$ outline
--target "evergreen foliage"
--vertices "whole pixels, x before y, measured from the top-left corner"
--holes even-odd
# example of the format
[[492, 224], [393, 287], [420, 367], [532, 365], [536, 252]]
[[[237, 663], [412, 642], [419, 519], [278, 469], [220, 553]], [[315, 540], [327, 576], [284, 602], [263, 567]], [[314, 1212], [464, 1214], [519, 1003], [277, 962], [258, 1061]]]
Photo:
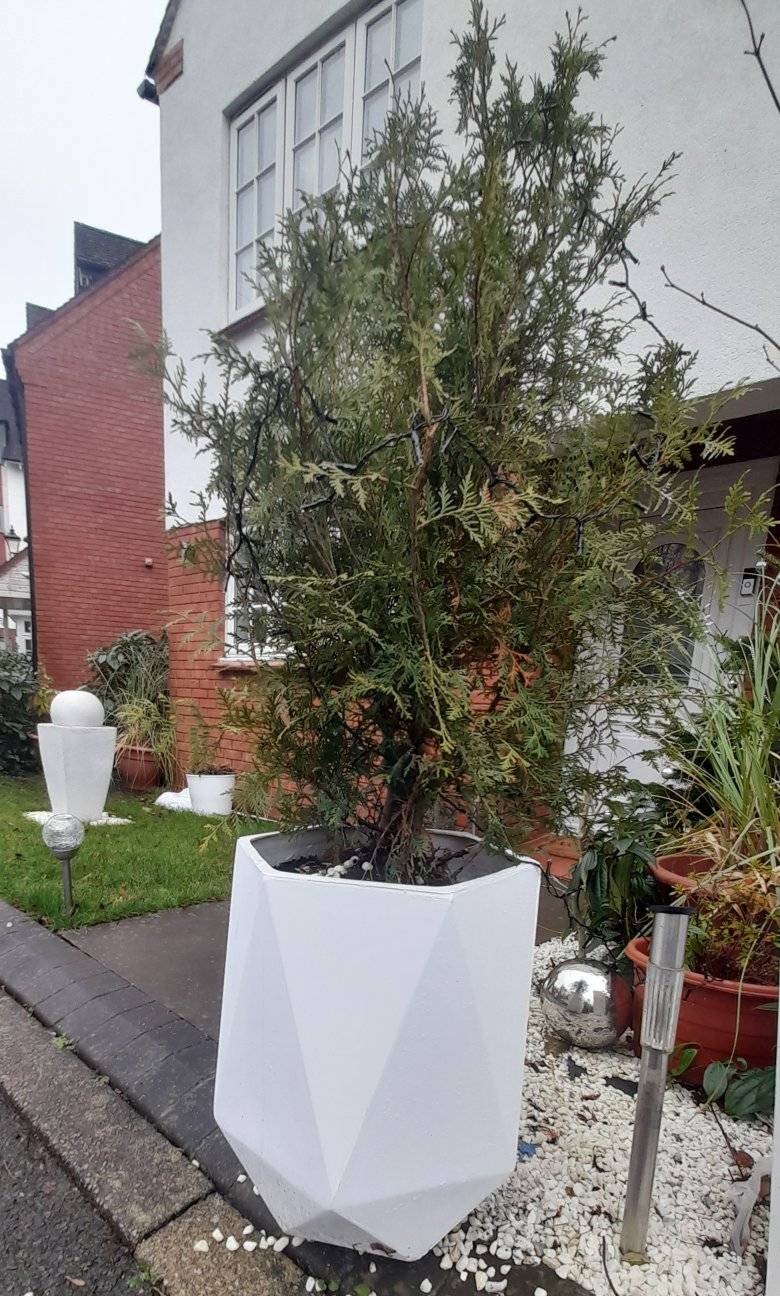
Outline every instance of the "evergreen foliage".
[[[629, 235], [658, 209], [675, 159], [666, 160], [655, 178], [626, 181], [614, 153], [618, 132], [578, 106], [582, 83], [600, 74], [603, 56], [575, 21], [553, 42], [551, 75], [525, 83], [511, 62], [499, 70], [496, 47], [501, 27], [473, 0], [471, 25], [456, 44], [452, 91], [458, 118], [457, 149], [445, 150], [434, 112], [424, 99], [397, 103], [362, 170], [344, 159], [340, 187], [285, 220], [280, 242], [263, 253], [257, 279], [265, 310], [262, 353], [251, 355], [215, 335], [203, 379], [189, 387], [182, 365], [169, 368], [167, 388], [174, 426], [211, 457], [212, 471], [203, 514], [221, 500], [229, 531], [227, 566], [256, 646], [257, 681], [229, 699], [229, 719], [252, 732], [259, 772], [282, 789], [276, 803], [286, 823], [363, 824], [374, 838], [376, 863], [391, 876], [424, 878], [428, 853], [421, 830], [433, 814], [464, 806], [490, 841], [504, 845], [540, 805], [571, 808], [584, 789], [593, 792], [592, 757], [627, 711], [639, 721], [679, 688], [668, 667], [669, 641], [701, 634], [700, 610], [682, 582], [658, 578], [651, 556], [661, 516], [665, 531], [692, 538], [697, 490], [675, 478], [676, 471], [729, 451], [728, 439], [703, 416], [693, 428], [689, 410], [693, 356], [661, 336], [634, 357], [647, 316], [629, 284]], [[207, 533], [187, 550], [190, 561], [222, 571], [225, 551]], [[734, 515], [748, 507], [740, 486], [728, 501]]]

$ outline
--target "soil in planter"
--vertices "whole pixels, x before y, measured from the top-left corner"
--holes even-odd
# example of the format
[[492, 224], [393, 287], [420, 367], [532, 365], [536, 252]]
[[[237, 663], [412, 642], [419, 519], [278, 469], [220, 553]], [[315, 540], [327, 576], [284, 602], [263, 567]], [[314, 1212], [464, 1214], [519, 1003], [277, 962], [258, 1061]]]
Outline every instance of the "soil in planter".
[[[372, 859], [373, 851], [365, 849], [359, 849], [339, 863], [322, 859], [316, 855], [304, 855], [276, 864], [277, 871], [355, 881], [376, 881], [408, 884], [407, 879], [397, 877], [392, 861], [385, 858]], [[437, 850], [424, 864], [423, 871], [412, 879], [417, 885], [438, 886], [451, 885], [459, 880], [459, 868], [457, 861], [471, 854], [470, 850]]]

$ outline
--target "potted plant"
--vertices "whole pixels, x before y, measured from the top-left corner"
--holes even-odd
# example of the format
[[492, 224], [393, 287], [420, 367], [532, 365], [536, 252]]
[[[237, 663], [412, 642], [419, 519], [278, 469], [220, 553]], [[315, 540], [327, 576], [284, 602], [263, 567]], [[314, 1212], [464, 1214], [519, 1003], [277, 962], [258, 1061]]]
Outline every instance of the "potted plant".
[[156, 697], [128, 696], [117, 704], [114, 713], [118, 730], [116, 766], [123, 785], [127, 790], [138, 792], [148, 791], [162, 781], [168, 786], [175, 781], [177, 768], [176, 753], [176, 735], [173, 706], [166, 694]]
[[[370, 167], [344, 168], [341, 183], [284, 220], [278, 245], [258, 244], [258, 283], [266, 314], [262, 355], [253, 357], [223, 335], [212, 338], [215, 388], [169, 365], [165, 389], [174, 429], [195, 442], [211, 467], [200, 538], [189, 541], [184, 559], [224, 580], [226, 566], [255, 663], [254, 679], [226, 700], [228, 723], [246, 733], [283, 832], [237, 843], [215, 1098], [216, 1118], [286, 1232], [410, 1259], [421, 1254], [507, 1176], [515, 1162], [539, 869], [507, 852], [529, 833], [535, 805], [571, 811], [598, 780], [592, 753], [629, 714], [639, 720], [675, 691], [667, 656], [669, 624], [700, 635], [701, 612], [673, 586], [634, 573], [654, 544], [647, 501], [662, 500], [667, 525], [688, 530], [696, 513], [695, 493], [674, 478], [696, 453], [717, 454], [722, 434], [685, 416], [690, 364], [681, 348], [659, 344], [633, 372], [614, 363], [635, 329], [606, 286], [628, 263], [624, 240], [657, 208], [665, 178], [624, 186], [609, 131], [577, 104], [581, 79], [599, 75], [602, 57], [576, 24], [555, 41], [552, 79], [525, 92], [513, 71], [495, 77], [497, 30], [477, 3], [452, 75], [460, 135], [457, 158], [444, 151], [433, 112], [424, 101], [398, 102], [370, 146]], [[481, 837], [435, 830], [437, 815], [473, 822]], [[620, 646], [612, 629], [632, 617], [650, 630]], [[226, 535], [208, 522], [218, 507], [226, 518]]]
[[[777, 608], [778, 580], [763, 576], [750, 636], [716, 660], [714, 686], [699, 702], [694, 733], [675, 726], [664, 746], [677, 771], [665, 801], [674, 829], [671, 841], [682, 853], [666, 858], [666, 869], [654, 867], [655, 875], [672, 886], [694, 910], [677, 1039], [693, 1051], [683, 1078], [698, 1084], [711, 1062], [731, 1064], [739, 1057], [750, 1067], [766, 1067], [774, 1058], [777, 1037], [776, 1016], [767, 1010], [778, 1001], [780, 922], [777, 889], [780, 879], [780, 619]], [[632, 939], [626, 951], [638, 971], [637, 1017], [642, 1008], [641, 980], [647, 961], [647, 941]]]
[[93, 651], [87, 658], [90, 674], [90, 688], [101, 698], [108, 722], [116, 725], [118, 730], [116, 768], [123, 786], [130, 791], [148, 791], [162, 780], [167, 786], [175, 782], [177, 771], [174, 709], [168, 691], [168, 647], [166, 634], [156, 638], [147, 631], [136, 630], [123, 633], [109, 644]]
[[217, 763], [217, 754], [224, 731], [214, 738], [199, 708], [193, 706], [194, 718], [189, 731], [189, 744], [187, 766], [187, 782], [192, 810], [196, 813], [207, 815], [230, 815], [235, 785], [235, 772]]

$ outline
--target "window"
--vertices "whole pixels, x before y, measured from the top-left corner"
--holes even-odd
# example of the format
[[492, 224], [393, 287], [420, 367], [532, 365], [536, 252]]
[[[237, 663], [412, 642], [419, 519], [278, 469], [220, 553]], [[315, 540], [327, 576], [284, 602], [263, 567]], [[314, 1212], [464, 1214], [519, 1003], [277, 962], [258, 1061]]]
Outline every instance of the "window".
[[326, 193], [337, 185], [341, 151], [344, 147], [344, 129], [346, 90], [347, 44], [343, 39], [336, 47], [320, 57], [301, 74], [292, 79], [292, 109], [291, 116], [292, 138], [288, 151], [291, 161], [291, 188], [287, 204], [293, 211], [300, 210], [306, 194], [317, 195]]
[[249, 313], [258, 306], [258, 290], [254, 282], [259, 248], [276, 237], [282, 210], [300, 211], [305, 195], [322, 195], [338, 185], [340, 157], [347, 153], [362, 164], [375, 130], [380, 129], [393, 100], [418, 96], [421, 84], [422, 0], [385, 0], [332, 38], [234, 121], [231, 135], [230, 318]]
[[[635, 569], [635, 576], [645, 576], [677, 593], [683, 601], [700, 604], [704, 589], [705, 570], [703, 560], [687, 545], [675, 542], [658, 545], [647, 560], [639, 563]], [[687, 631], [684, 618], [669, 622], [665, 628], [646, 615], [642, 618], [636, 617], [626, 626], [625, 646], [634, 650], [644, 642], [658, 644], [659, 632], [669, 631], [666, 649], [666, 665], [673, 679], [682, 684], [686, 684], [690, 676], [693, 657], [693, 640]], [[650, 678], [658, 678], [660, 674], [657, 660], [649, 657], [643, 671]]]
[[233, 216], [233, 234], [234, 264], [232, 280], [233, 304], [235, 310], [240, 311], [254, 302], [257, 292], [253, 280], [260, 245], [273, 240], [281, 196], [279, 182], [280, 135], [283, 111], [278, 94], [265, 98], [240, 120], [236, 130], [232, 162], [234, 185]]
[[365, 161], [374, 133], [381, 128], [391, 103], [391, 94], [398, 101], [418, 97], [420, 86], [422, 19], [422, 0], [400, 0], [366, 21], [364, 39], [362, 43], [362, 72], [361, 97], [359, 102], [360, 160]]

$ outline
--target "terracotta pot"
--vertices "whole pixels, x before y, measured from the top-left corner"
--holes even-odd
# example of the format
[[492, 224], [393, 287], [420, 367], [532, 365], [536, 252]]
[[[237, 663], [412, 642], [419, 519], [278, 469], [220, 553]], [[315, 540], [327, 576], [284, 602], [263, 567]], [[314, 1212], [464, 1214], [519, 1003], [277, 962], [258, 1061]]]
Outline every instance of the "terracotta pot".
[[[725, 1061], [732, 1057], [745, 1059], [749, 1067], [765, 1067], [774, 1062], [777, 1042], [777, 1014], [761, 1006], [778, 1001], [778, 986], [735, 981], [708, 979], [699, 974], [686, 971], [676, 1038], [676, 1043], [697, 1047], [697, 1056], [682, 1078], [685, 1083], [700, 1084], [706, 1067], [713, 1061]], [[640, 1053], [640, 1032], [645, 980], [650, 941], [644, 937], [636, 937], [624, 950], [634, 967], [634, 1051]]]
[[160, 773], [159, 765], [152, 750], [141, 746], [132, 746], [124, 749], [117, 755], [116, 766], [124, 789], [136, 792], [148, 791], [158, 784]]
[[681, 853], [670, 855], [662, 855], [648, 865], [650, 870], [658, 882], [671, 887], [675, 887], [690, 891], [696, 888], [696, 875], [706, 872], [715, 867], [715, 862], [709, 857], [699, 854]]

